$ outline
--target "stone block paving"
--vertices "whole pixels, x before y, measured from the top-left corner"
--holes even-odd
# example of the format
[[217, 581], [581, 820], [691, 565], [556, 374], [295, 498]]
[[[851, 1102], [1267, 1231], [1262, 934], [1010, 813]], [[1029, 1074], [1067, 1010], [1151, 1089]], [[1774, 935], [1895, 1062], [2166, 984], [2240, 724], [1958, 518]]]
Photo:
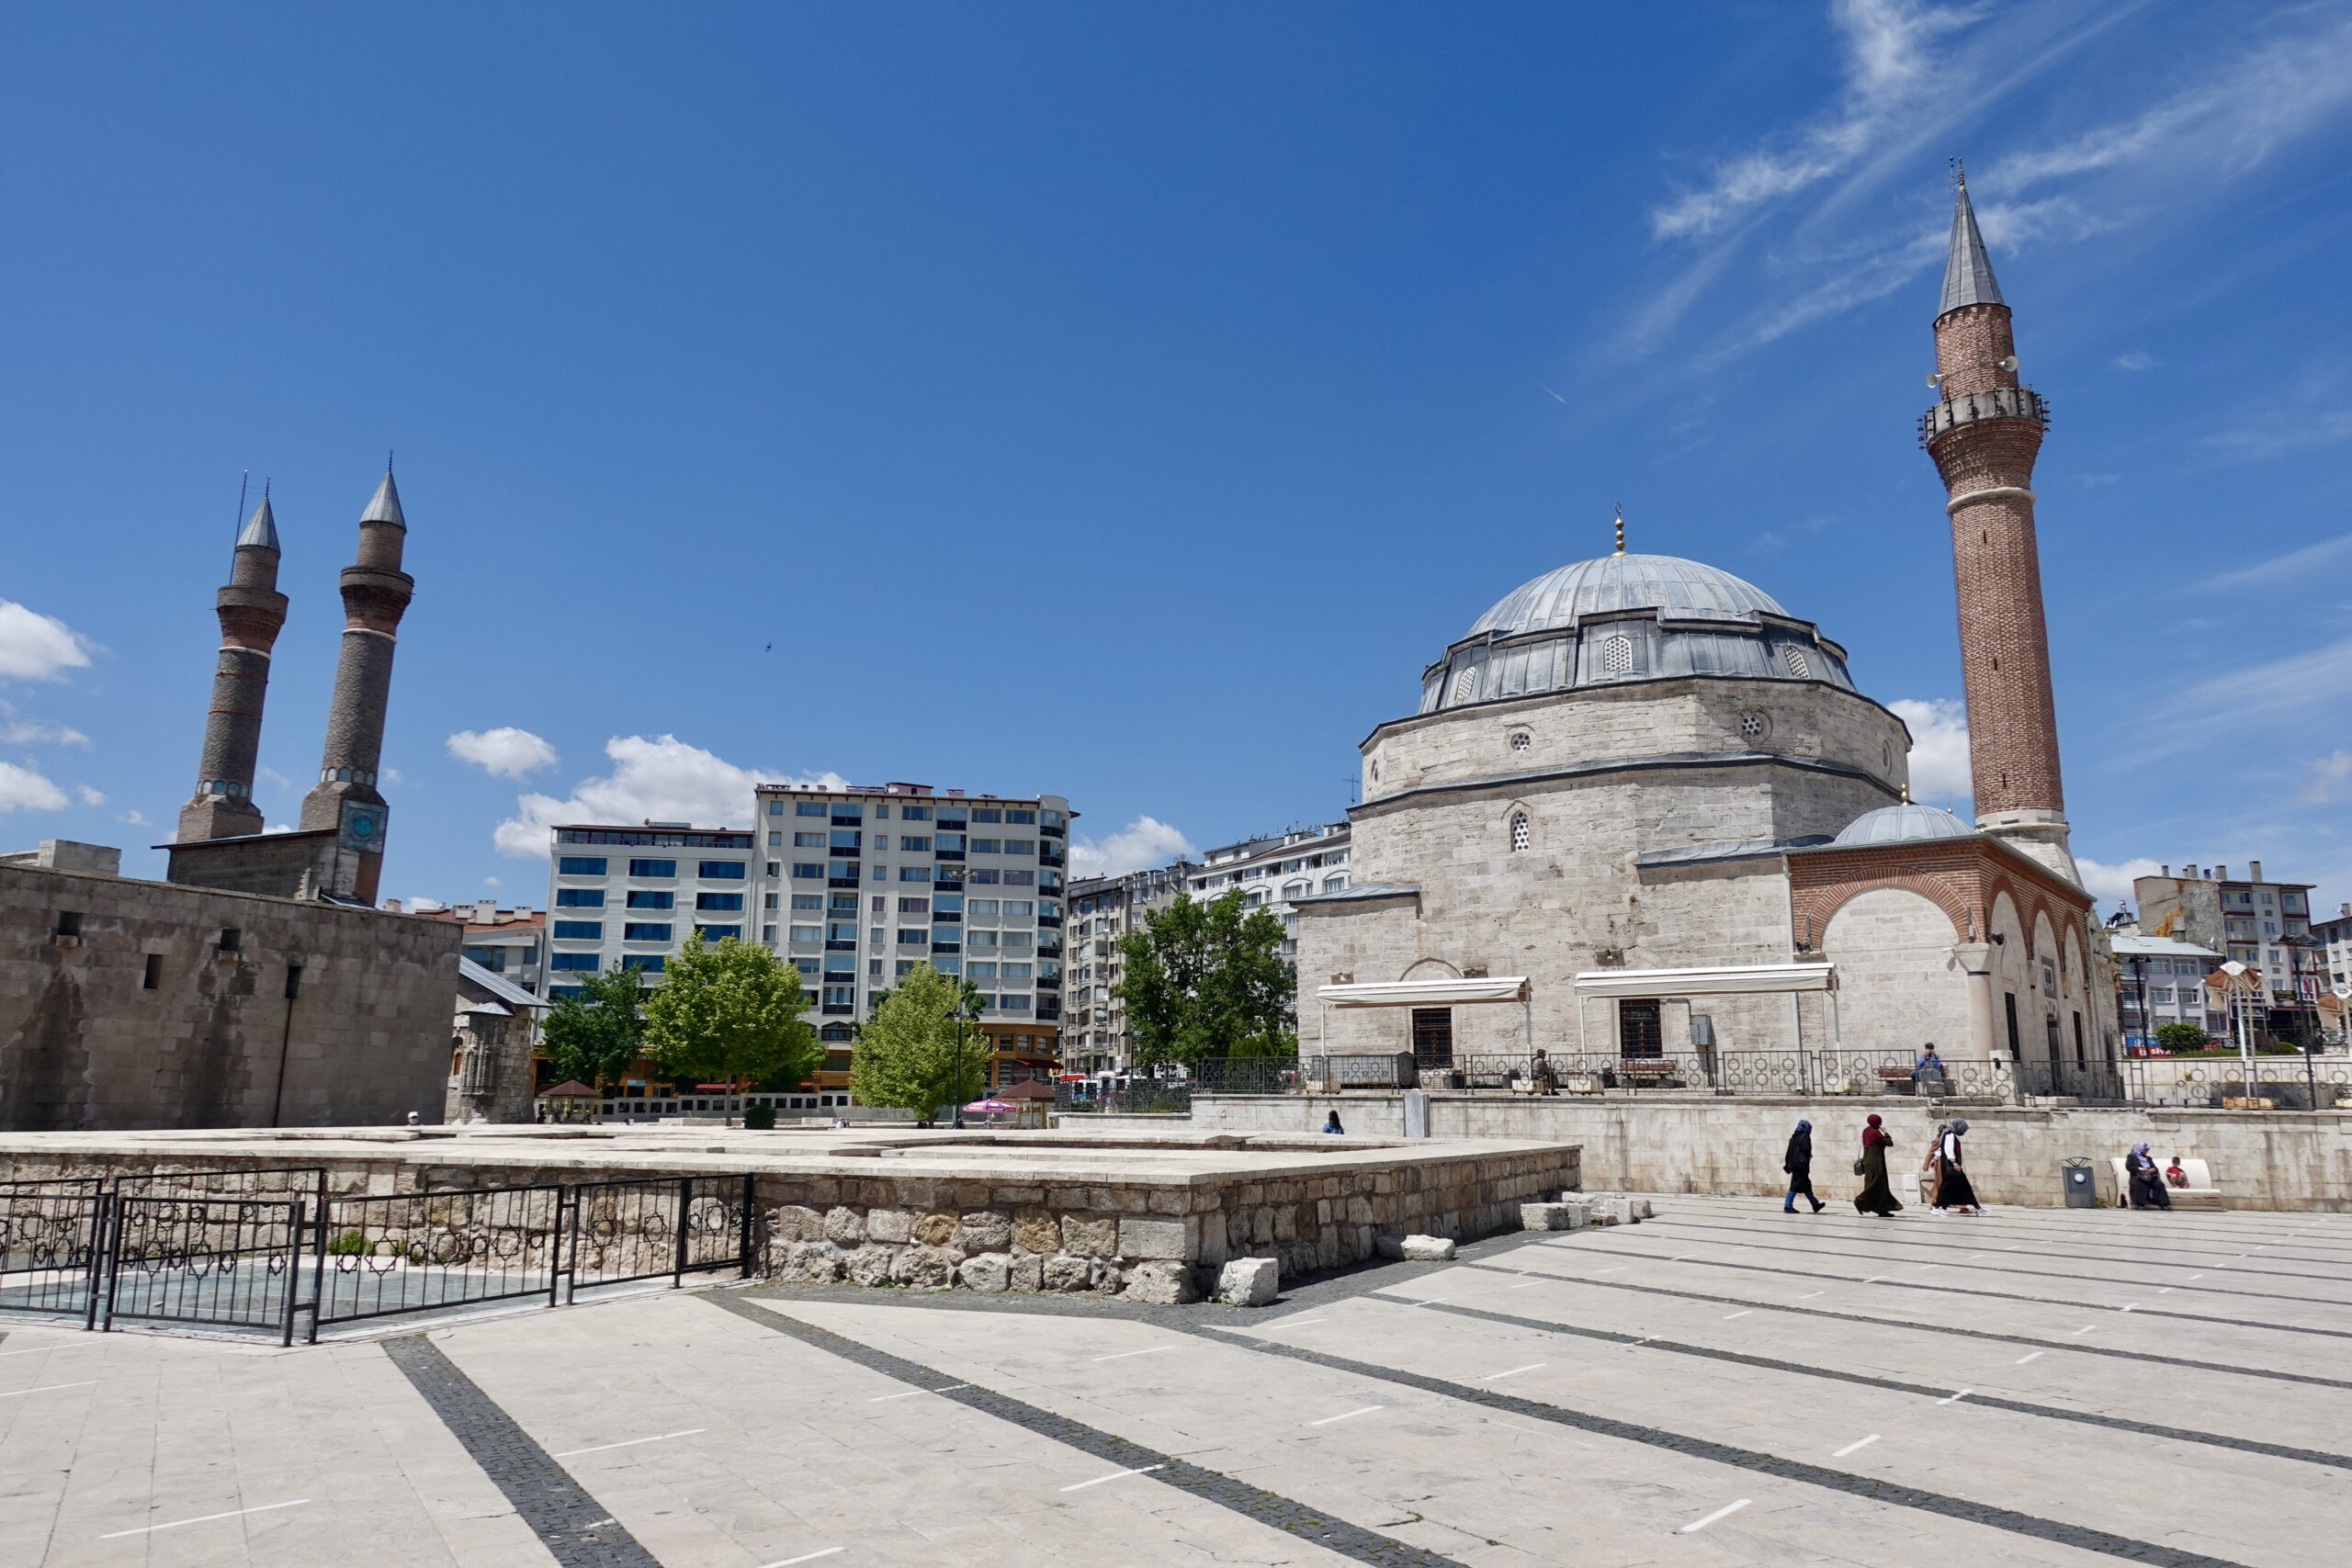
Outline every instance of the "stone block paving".
[[1996, 1210], [1983, 1217], [1782, 1215], [1774, 1201], [1672, 1197], [1645, 1224], [1488, 1238], [1445, 1262], [1382, 1264], [1296, 1285], [1265, 1309], [797, 1286], [670, 1293], [493, 1316], [296, 1350], [10, 1323], [0, 1343], [0, 1563], [550, 1563], [775, 1568], [783, 1563], [1622, 1563], [2313, 1564], [2340, 1562], [2352, 1524], [2352, 1215]]

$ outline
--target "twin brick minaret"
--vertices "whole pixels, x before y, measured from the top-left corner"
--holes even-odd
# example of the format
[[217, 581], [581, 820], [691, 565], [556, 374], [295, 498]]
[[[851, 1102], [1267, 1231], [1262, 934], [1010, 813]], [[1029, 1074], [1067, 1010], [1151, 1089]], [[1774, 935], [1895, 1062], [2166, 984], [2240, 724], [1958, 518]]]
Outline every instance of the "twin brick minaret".
[[1939, 308], [1933, 328], [1941, 400], [1921, 417], [1921, 439], [1945, 483], [1952, 536], [1976, 824], [2077, 884], [2080, 878], [2069, 851], [2035, 529], [2032, 470], [2048, 419], [2040, 395], [2018, 381], [2010, 311], [2001, 297], [1963, 181], [1956, 180], [1956, 206]]
[[272, 646], [287, 614], [288, 599], [275, 588], [281, 551], [267, 495], [238, 536], [232, 580], [217, 595], [222, 637], [196, 794], [179, 814], [173, 878], [260, 891], [301, 889], [368, 905], [377, 899], [388, 810], [377, 784], [397, 629], [413, 592], [413, 580], [401, 570], [406, 522], [389, 469], [359, 522], [358, 559], [340, 574], [346, 618], [318, 781], [303, 800], [297, 837], [316, 840], [300, 856], [310, 868], [289, 886], [265, 842], [246, 849], [216, 841], [261, 836], [265, 820], [251, 800]]

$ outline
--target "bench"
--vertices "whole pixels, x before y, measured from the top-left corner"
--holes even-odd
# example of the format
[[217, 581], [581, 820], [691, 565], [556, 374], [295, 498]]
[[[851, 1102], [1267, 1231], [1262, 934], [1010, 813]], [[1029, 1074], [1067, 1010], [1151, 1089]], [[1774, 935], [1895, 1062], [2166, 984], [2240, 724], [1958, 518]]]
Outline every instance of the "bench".
[[[2187, 1188], [2174, 1187], [2167, 1183], [2167, 1194], [2176, 1210], [2222, 1210], [2226, 1206], [2206, 1160], [2184, 1156], [2178, 1161], [2190, 1184]], [[2130, 1206], [2130, 1183], [2123, 1156], [2111, 1156], [2110, 1167], [2119, 1207]], [[2171, 1160], [2169, 1156], [2156, 1156], [2160, 1171]]]
[[1620, 1080], [1637, 1086], [1659, 1087], [1679, 1077], [1679, 1066], [1670, 1059], [1642, 1057], [1624, 1057], [1618, 1062], [1615, 1071]]

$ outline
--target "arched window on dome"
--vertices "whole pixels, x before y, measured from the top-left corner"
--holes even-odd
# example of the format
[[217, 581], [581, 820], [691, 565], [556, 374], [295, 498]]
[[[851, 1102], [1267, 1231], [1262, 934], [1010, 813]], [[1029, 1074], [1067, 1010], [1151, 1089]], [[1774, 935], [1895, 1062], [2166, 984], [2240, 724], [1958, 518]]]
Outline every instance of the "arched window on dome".
[[1513, 813], [1510, 821], [1510, 840], [1511, 851], [1520, 852], [1529, 850], [1532, 842], [1532, 826], [1528, 816], [1524, 811]]
[[1782, 650], [1783, 661], [1792, 675], [1801, 680], [1810, 678], [1809, 664], [1803, 650], [1792, 645], [1784, 645]]
[[1603, 673], [1611, 675], [1631, 672], [1634, 662], [1634, 648], [1631, 639], [1622, 635], [1614, 635], [1604, 640], [1601, 652], [1601, 668]]
[[1457, 671], [1453, 682], [1451, 701], [1456, 705], [1476, 700], [1478, 684], [1478, 668], [1474, 665], [1465, 665]]

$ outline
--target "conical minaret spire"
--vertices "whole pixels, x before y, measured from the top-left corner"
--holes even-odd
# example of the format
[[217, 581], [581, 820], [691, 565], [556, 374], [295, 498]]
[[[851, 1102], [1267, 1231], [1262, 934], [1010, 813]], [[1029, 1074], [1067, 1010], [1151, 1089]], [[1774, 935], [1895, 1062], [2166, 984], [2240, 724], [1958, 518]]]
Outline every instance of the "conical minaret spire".
[[285, 619], [288, 601], [276, 587], [281, 550], [267, 491], [241, 529], [233, 547], [232, 581], [217, 592], [216, 607], [221, 636], [195, 794], [178, 814], [176, 842], [260, 834], [265, 819], [251, 800], [273, 645]]
[[1941, 400], [1921, 418], [1921, 439], [1946, 485], [1953, 546], [1974, 804], [1979, 829], [2001, 838], [2079, 886], [2079, 875], [2069, 849], [2036, 531], [2032, 473], [2048, 419], [2041, 396], [2018, 380], [2010, 310], [1998, 290], [1964, 184], [1956, 170], [1953, 227], [1940, 304], [1933, 326]]
[[303, 829], [337, 829], [337, 847], [326, 891], [372, 905], [376, 899], [384, 847], [387, 807], [377, 787], [384, 725], [398, 626], [413, 593], [413, 579], [401, 570], [406, 525], [390, 467], [359, 520], [358, 559], [340, 574], [346, 617], [318, 782], [305, 796], [300, 824]]

